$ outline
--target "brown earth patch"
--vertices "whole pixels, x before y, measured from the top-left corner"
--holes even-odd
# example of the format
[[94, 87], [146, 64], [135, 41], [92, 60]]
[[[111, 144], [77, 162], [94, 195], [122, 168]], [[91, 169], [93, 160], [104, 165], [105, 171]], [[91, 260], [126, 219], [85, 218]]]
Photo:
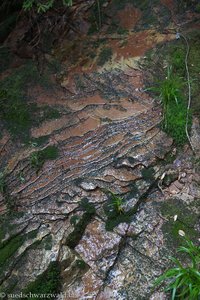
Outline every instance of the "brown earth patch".
[[127, 4], [124, 9], [118, 12], [117, 15], [117, 16], [119, 19], [120, 24], [123, 28], [128, 29], [134, 29], [135, 26], [140, 19], [142, 14], [141, 15], [141, 11], [133, 6], [134, 5], [128, 4]]
[[117, 54], [117, 55], [116, 59], [120, 59], [121, 57], [125, 58], [143, 56], [147, 50], [151, 49], [154, 45], [159, 43], [169, 41], [175, 39], [175, 34], [161, 34], [154, 30], [146, 30], [142, 32], [137, 32], [132, 34], [127, 38], [126, 43], [122, 46], [120, 48], [121, 42], [118, 40], [112, 40], [110, 41], [110, 45], [113, 50], [113, 52]]

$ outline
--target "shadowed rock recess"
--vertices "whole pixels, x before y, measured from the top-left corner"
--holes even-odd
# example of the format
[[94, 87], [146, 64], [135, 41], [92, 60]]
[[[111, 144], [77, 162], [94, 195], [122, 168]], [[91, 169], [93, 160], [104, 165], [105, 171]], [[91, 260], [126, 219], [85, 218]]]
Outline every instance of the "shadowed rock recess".
[[[36, 127], [32, 127], [30, 133], [33, 142], [45, 137], [42, 144], [31, 142], [27, 144], [12, 139], [6, 130], [2, 131], [0, 143], [1, 168], [0, 179], [0, 208], [1, 214], [0, 243], [0, 291], [8, 295], [14, 293], [56, 294], [57, 299], [73, 300], [86, 299], [106, 300], [110, 299], [125, 300], [170, 299], [161, 291], [152, 289], [155, 280], [169, 265], [169, 254], [173, 255], [180, 240], [177, 230], [182, 229], [190, 236], [197, 238], [199, 229], [198, 218], [199, 207], [196, 200], [200, 198], [198, 175], [192, 165], [190, 148], [186, 147], [180, 156], [174, 155], [173, 140], [161, 130], [162, 111], [160, 104], [145, 91], [146, 70], [140, 66], [146, 51], [160, 43], [164, 43], [175, 39], [175, 32], [167, 31], [163, 33], [158, 28], [171, 28], [175, 17], [170, 11], [173, 5], [170, 1], [157, 1], [151, 9], [153, 21], [144, 14], [144, 8], [138, 4], [134, 6], [128, 0], [125, 6], [114, 9], [112, 1], [104, 2], [103, 11], [110, 21], [115, 13], [116, 21], [125, 31], [116, 35], [107, 31], [115, 29], [115, 23], [103, 25], [98, 48], [94, 49], [98, 33], [91, 35], [84, 33], [83, 41], [73, 36], [71, 45], [63, 43], [63, 48], [54, 50], [54, 55], [62, 56], [62, 64], [66, 71], [59, 79], [56, 87], [48, 90], [36, 85], [28, 89], [29, 101], [39, 106], [46, 105], [56, 107], [60, 115], [53, 119], [44, 121]], [[76, 53], [84, 43], [94, 51], [93, 56], [83, 53]], [[114, 198], [121, 198], [119, 207], [115, 206]], [[160, 182], [164, 173], [167, 183]], [[69, 46], [74, 50], [67, 57]], [[178, 221], [174, 222], [174, 215], [178, 215]], [[57, 152], [49, 154], [48, 149]], [[102, 50], [108, 57], [103, 57]]]

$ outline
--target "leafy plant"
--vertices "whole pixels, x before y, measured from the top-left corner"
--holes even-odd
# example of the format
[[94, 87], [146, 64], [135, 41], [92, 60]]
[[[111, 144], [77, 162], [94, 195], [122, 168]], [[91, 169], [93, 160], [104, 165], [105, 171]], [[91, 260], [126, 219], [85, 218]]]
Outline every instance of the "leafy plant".
[[[167, 75], [164, 80], [159, 80], [157, 86], [149, 89], [151, 91], [153, 91], [159, 94], [159, 97], [163, 106], [163, 130], [169, 134], [175, 141], [177, 145], [183, 145], [187, 140], [185, 129], [186, 124], [187, 108], [186, 100], [183, 94], [184, 81], [177, 75], [172, 71], [171, 65], [167, 70]], [[189, 114], [189, 129], [191, 126], [191, 114]]]
[[168, 122], [169, 107], [175, 103], [178, 105], [180, 97], [180, 90], [182, 86], [182, 83], [180, 78], [176, 76], [172, 73], [172, 68], [171, 66], [167, 68], [167, 75], [164, 80], [158, 81], [158, 85], [159, 86], [148, 89], [158, 93], [161, 101], [163, 105], [164, 113], [164, 127], [167, 128], [168, 124], [167, 120]]
[[[40, 13], [44, 13], [54, 6], [55, 4], [55, 0], [47, 0], [42, 2], [37, 0], [24, 0], [23, 5], [23, 9], [26, 10], [31, 10], [32, 8], [36, 8], [37, 12]], [[63, 0], [62, 2], [64, 6], [71, 6], [72, 4], [72, 0]]]
[[176, 48], [175, 48], [171, 55], [171, 62], [173, 66], [173, 68], [177, 71], [179, 75], [183, 76], [185, 72], [185, 51], [184, 47], [180, 47], [180, 46]]
[[123, 203], [123, 199], [112, 192], [110, 190], [109, 192], [111, 195], [111, 202], [108, 206], [112, 207], [116, 212], [120, 214], [124, 212], [123, 209], [122, 205]]
[[105, 225], [106, 230], [111, 231], [112, 231], [114, 227], [121, 223], [130, 223], [133, 213], [132, 209], [128, 210], [130, 211], [125, 212], [122, 206], [124, 200], [120, 197], [116, 195], [112, 192], [104, 189], [105, 193], [110, 194], [110, 196], [108, 200], [104, 205], [104, 211], [107, 217], [107, 219]]
[[200, 295], [200, 247], [195, 245], [192, 241], [185, 237], [184, 238], [187, 245], [179, 247], [178, 252], [186, 254], [190, 261], [186, 266], [183, 266], [181, 262], [177, 259], [173, 257], [169, 257], [176, 266], [168, 270], [156, 280], [155, 285], [157, 286], [166, 281], [168, 282], [165, 290], [171, 292], [171, 298], [172, 300], [176, 299], [180, 299], [184, 300], [186, 299], [191, 300], [195, 300], [199, 299]]

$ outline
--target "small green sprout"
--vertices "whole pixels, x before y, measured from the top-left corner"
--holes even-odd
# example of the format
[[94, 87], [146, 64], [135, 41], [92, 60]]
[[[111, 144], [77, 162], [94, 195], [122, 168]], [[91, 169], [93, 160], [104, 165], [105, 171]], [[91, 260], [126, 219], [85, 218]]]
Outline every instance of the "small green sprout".
[[23, 172], [20, 172], [19, 175], [19, 179], [21, 183], [24, 183], [25, 182], [25, 178]]
[[123, 202], [123, 199], [112, 192], [110, 190], [109, 192], [111, 195], [111, 203], [108, 205], [110, 206], [116, 211], [118, 211], [116, 212], [120, 214], [124, 213], [124, 210], [122, 206]]

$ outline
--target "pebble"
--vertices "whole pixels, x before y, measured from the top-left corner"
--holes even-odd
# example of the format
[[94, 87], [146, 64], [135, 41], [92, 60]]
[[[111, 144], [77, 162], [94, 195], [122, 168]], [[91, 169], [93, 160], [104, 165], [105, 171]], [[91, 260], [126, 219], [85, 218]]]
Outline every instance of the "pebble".
[[82, 182], [80, 185], [84, 190], [89, 191], [95, 190], [97, 187], [98, 186], [94, 184], [90, 182], [91, 183], [86, 182]]
[[185, 173], [187, 172], [184, 172], [180, 174], [180, 178], [185, 178], [187, 174]]

